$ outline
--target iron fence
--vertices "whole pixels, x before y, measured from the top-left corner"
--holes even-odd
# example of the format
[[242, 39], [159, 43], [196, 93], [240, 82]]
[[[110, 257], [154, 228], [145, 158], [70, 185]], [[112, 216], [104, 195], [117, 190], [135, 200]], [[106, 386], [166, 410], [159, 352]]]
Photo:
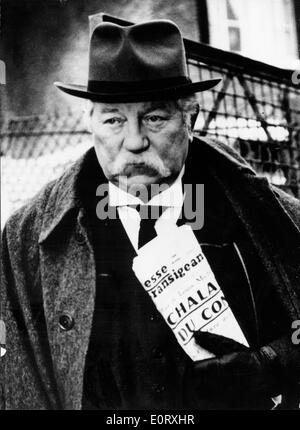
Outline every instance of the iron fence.
[[[189, 73], [192, 80], [207, 79], [222, 77], [222, 82], [216, 88], [198, 94], [201, 109], [195, 125], [195, 133], [199, 135], [219, 139], [239, 151], [249, 162], [259, 174], [267, 176], [271, 182], [281, 187], [292, 195], [300, 198], [300, 88], [292, 83], [292, 72], [276, 68], [233, 53], [223, 51], [207, 45], [185, 40]], [[63, 112], [51, 112], [41, 116], [22, 118], [8, 118], [1, 126], [0, 132], [1, 142], [1, 172], [2, 180], [1, 191], [2, 211], [1, 224], [3, 225], [9, 214], [19, 207], [48, 181], [57, 177], [73, 162], [92, 145], [91, 137], [85, 128], [82, 111], [67, 110]]]

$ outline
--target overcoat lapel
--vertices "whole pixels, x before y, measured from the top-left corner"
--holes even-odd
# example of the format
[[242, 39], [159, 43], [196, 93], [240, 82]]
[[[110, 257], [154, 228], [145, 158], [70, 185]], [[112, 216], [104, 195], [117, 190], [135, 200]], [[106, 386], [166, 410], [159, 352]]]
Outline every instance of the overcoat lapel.
[[205, 141], [206, 145], [201, 145], [204, 159], [208, 161], [214, 159], [214, 162], [210, 163], [210, 172], [226, 195], [237, 215], [246, 229], [250, 238], [255, 246], [262, 261], [268, 271], [272, 276], [276, 287], [281, 299], [289, 313], [292, 319], [299, 319], [300, 315], [300, 234], [299, 230], [272, 191], [267, 179], [254, 176], [251, 172], [237, 175], [237, 170], [232, 168], [232, 163], [226, 163], [226, 157], [218, 153], [211, 142]]
[[[90, 150], [57, 183], [50, 196], [43, 214], [42, 228], [39, 240], [41, 276], [41, 283], [43, 291], [44, 310], [46, 319], [49, 343], [53, 362], [53, 366], [61, 397], [60, 401], [64, 409], [80, 409], [83, 389], [83, 378], [85, 361], [91, 330], [95, 297], [96, 276], [94, 256], [84, 209], [78, 197], [78, 182], [86, 170], [91, 154]], [[66, 330], [60, 325], [60, 319], [65, 316], [70, 319], [72, 327]]]

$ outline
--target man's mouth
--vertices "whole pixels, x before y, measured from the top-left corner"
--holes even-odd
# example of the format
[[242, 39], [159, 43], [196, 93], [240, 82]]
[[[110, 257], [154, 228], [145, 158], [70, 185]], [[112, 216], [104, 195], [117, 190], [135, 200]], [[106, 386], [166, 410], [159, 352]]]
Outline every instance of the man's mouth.
[[158, 172], [155, 168], [144, 163], [131, 163], [127, 165], [126, 166], [123, 171], [123, 174], [127, 176], [135, 176], [140, 175], [153, 176], [157, 176]]

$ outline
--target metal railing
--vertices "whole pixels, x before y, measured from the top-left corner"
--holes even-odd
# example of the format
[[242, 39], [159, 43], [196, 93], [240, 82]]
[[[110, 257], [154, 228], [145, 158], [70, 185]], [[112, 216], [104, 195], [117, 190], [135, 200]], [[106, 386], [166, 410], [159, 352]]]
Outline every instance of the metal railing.
[[[296, 197], [300, 198], [300, 88], [292, 83], [292, 71], [287, 71], [229, 52], [223, 51], [201, 43], [185, 40], [189, 73], [193, 81], [222, 77], [222, 81], [216, 88], [198, 94], [201, 109], [195, 127], [195, 132], [201, 136], [207, 136], [221, 140], [237, 150], [245, 157], [258, 173], [267, 176], [271, 181]], [[10, 118], [4, 123], [0, 124], [2, 181], [2, 224], [11, 212], [22, 205], [24, 201], [36, 193], [46, 182], [57, 177], [92, 144], [89, 134], [85, 128], [81, 112], [67, 110], [63, 112], [51, 112], [40, 116], [24, 118]], [[107, 17], [108, 20], [114, 20], [119, 23], [126, 23], [113, 17]]]

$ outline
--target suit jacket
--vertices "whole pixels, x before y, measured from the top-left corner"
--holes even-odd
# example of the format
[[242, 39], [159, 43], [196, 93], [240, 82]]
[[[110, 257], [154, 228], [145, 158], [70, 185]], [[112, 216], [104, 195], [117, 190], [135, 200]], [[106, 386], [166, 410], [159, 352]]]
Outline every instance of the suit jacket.
[[[96, 279], [94, 255], [86, 222], [86, 215], [78, 191], [82, 186], [87, 153], [57, 180], [50, 183], [34, 198], [9, 219], [4, 229], [2, 243], [2, 269], [1, 307], [7, 330], [7, 353], [1, 360], [1, 407], [8, 409], [81, 409], [84, 366], [90, 335], [94, 308]], [[191, 161], [185, 168], [193, 170], [197, 177], [197, 158], [202, 156], [206, 160], [211, 174], [219, 184], [245, 228], [261, 259], [272, 277], [272, 281], [291, 320], [300, 320], [300, 201], [269, 185], [266, 179], [258, 177], [248, 164], [234, 151], [224, 144], [194, 138], [190, 150], [194, 152]], [[292, 364], [287, 359], [286, 368]]]

